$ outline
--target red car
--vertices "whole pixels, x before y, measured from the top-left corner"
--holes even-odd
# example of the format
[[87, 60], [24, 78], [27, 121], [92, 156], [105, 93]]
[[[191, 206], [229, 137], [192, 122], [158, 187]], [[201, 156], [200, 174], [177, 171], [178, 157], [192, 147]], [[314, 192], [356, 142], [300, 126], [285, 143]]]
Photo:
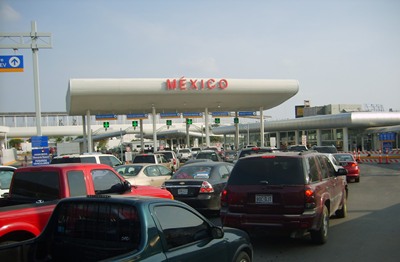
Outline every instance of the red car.
[[348, 171], [347, 177], [347, 181], [351, 181], [353, 180], [356, 182], [360, 182], [360, 172], [358, 163], [352, 154], [348, 153], [334, 153], [333, 155], [335, 158], [340, 164], [342, 166]]

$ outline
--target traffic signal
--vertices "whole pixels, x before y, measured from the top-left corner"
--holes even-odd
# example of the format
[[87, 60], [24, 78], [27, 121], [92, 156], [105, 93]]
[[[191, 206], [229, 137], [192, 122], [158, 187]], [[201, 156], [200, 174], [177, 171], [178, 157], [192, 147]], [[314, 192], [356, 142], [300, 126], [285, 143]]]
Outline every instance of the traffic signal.
[[192, 123], [192, 119], [187, 118], [186, 120], [186, 124], [191, 125]]
[[103, 126], [105, 129], [109, 128], [110, 124], [109, 126], [109, 122], [103, 122]]
[[220, 124], [220, 118], [215, 118], [215, 124]]
[[137, 127], [138, 125], [138, 121], [134, 120], [136, 121], [132, 121], [132, 125], [133, 127]]
[[237, 117], [234, 118], [234, 122], [235, 124], [239, 123], [239, 118]]
[[166, 125], [168, 126], [172, 125], [172, 120], [166, 120]]

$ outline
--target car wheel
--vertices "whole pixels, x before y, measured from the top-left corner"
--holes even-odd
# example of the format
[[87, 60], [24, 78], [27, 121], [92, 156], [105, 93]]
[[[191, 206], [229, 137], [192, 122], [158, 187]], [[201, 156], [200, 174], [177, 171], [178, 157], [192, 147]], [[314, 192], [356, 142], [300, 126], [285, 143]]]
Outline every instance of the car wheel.
[[235, 261], [236, 262], [251, 262], [251, 260], [249, 256], [245, 251], [241, 251], [237, 257]]
[[326, 243], [328, 237], [329, 219], [329, 213], [328, 209], [324, 204], [322, 215], [321, 214], [320, 228], [317, 230], [312, 230], [310, 233], [312, 242], [316, 244], [322, 244]]
[[342, 208], [337, 210], [335, 213], [337, 218], [343, 218], [347, 216], [347, 197], [345, 192], [342, 205]]
[[357, 177], [355, 180], [355, 182], [358, 182], [356, 183], [360, 182], [360, 177]]

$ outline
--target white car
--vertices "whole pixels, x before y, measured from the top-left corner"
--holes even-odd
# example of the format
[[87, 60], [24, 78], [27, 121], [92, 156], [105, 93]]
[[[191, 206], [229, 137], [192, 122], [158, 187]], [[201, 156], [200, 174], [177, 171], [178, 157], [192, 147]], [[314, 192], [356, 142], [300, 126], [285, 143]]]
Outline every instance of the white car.
[[112, 167], [117, 166], [122, 164], [122, 162], [112, 154], [98, 154], [95, 153], [91, 154], [82, 154], [64, 155], [55, 157], [51, 160], [50, 164], [71, 163], [91, 163], [104, 164], [108, 165]]
[[192, 158], [192, 153], [191, 149], [187, 148], [182, 148], [184, 149], [179, 149], [177, 152], [178, 158], [183, 162], [188, 160]]
[[4, 194], [7, 194], [9, 191], [9, 189], [12, 177], [16, 168], [12, 166], [0, 166], [0, 197], [4, 197]]
[[172, 171], [168, 168], [159, 164], [139, 163], [137, 164], [128, 164], [114, 167], [115, 170], [133, 185], [140, 185], [153, 186], [160, 187], [166, 180], [170, 179], [172, 175]]

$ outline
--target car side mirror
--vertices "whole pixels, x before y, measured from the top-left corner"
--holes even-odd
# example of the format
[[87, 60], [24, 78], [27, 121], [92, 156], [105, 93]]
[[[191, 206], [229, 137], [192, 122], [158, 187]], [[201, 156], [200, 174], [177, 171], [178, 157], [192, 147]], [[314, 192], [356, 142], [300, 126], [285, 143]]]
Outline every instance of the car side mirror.
[[339, 168], [337, 172], [337, 175], [340, 176], [345, 176], [349, 173], [348, 172], [345, 168]]
[[224, 232], [222, 228], [221, 227], [213, 226], [211, 229], [212, 237], [215, 239], [219, 239], [223, 238], [224, 234]]
[[123, 184], [124, 190], [124, 192], [132, 190], [131, 189], [131, 185], [129, 181], [125, 180]]

